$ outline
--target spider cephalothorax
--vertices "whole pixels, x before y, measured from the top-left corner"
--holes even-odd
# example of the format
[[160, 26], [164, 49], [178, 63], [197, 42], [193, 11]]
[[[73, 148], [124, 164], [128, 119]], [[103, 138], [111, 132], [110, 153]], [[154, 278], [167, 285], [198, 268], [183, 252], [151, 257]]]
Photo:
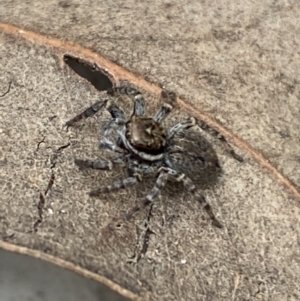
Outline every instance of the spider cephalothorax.
[[[162, 97], [166, 100], [159, 111], [152, 117], [145, 116], [145, 108], [144, 99], [138, 90], [127, 87], [116, 87], [107, 91], [108, 95], [123, 94], [133, 97], [134, 103], [134, 111], [130, 118], [126, 119], [125, 114], [122, 109], [113, 104], [107, 108], [113, 118], [104, 128], [103, 136], [100, 142], [100, 147], [114, 152], [120, 156], [112, 160], [98, 159], [93, 161], [77, 159], [74, 161], [78, 166], [104, 170], [111, 170], [114, 164], [125, 162], [128, 173], [128, 178], [114, 182], [110, 185], [99, 188], [90, 192], [90, 196], [97, 196], [101, 194], [136, 184], [152, 174], [156, 177], [156, 184], [146, 197], [127, 214], [127, 220], [131, 217], [133, 213], [148, 205], [158, 196], [168, 180], [174, 180], [178, 182], [182, 182], [184, 186], [203, 206], [212, 220], [215, 226], [222, 227], [215, 217], [210, 206], [194, 184], [204, 184], [214, 182], [220, 174], [221, 170], [217, 156], [211, 145], [203, 136], [189, 128], [197, 126], [217, 137], [229, 151], [235, 159], [242, 161], [241, 157], [237, 156], [223, 136], [211, 128], [201, 120], [197, 120], [193, 117], [183, 120], [167, 130], [161, 124], [172, 110], [176, 102], [175, 93], [162, 90]], [[70, 126], [79, 120], [90, 117], [107, 105], [108, 99], [96, 103], [67, 122], [66, 126]], [[116, 129], [115, 143], [109, 139], [113, 129]]]
[[162, 153], [166, 144], [166, 136], [164, 128], [159, 123], [155, 121], [151, 118], [136, 116], [134, 115], [129, 121], [126, 125], [126, 138], [131, 145], [137, 150], [143, 152], [151, 154], [157, 154]]

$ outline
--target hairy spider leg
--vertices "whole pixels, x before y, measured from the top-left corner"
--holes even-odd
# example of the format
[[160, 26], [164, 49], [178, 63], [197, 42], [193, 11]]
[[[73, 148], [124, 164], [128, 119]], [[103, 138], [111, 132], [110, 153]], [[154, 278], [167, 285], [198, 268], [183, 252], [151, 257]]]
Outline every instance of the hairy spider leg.
[[202, 120], [197, 119], [197, 125], [203, 130], [207, 132], [214, 137], [221, 141], [224, 148], [228, 153], [230, 153], [233, 158], [240, 162], [242, 162], [244, 161], [242, 157], [235, 153], [235, 152], [227, 141], [225, 137], [216, 130], [212, 128], [206, 123]]
[[85, 168], [89, 168], [101, 170], [112, 170], [114, 164], [122, 164], [123, 162], [122, 158], [120, 157], [110, 160], [103, 159], [91, 160], [87, 159], [85, 160], [79, 159], [75, 159], [75, 164], [81, 169]]
[[144, 98], [141, 93], [137, 90], [133, 88], [129, 87], [125, 87], [120, 86], [122, 87], [114, 87], [107, 90], [107, 94], [112, 96], [116, 94], [121, 94], [129, 96], [132, 98], [133, 98], [134, 104], [134, 115], [141, 116], [143, 116], [145, 113], [145, 102]]
[[169, 177], [168, 169], [166, 168], [161, 168], [159, 175], [154, 186], [145, 198], [139, 202], [139, 204], [134, 207], [128, 212], [126, 216], [126, 220], [130, 220], [135, 212], [136, 212], [144, 208], [154, 201], [160, 194], [162, 190], [165, 186]]
[[219, 228], [221, 228], [223, 227], [221, 223], [217, 220], [213, 212], [211, 207], [202, 194], [199, 194], [199, 193], [196, 188], [191, 179], [187, 177], [183, 172], [176, 177], [176, 181], [181, 182], [182, 182], [184, 186], [188, 191], [190, 193], [195, 197], [206, 211], [212, 221], [213, 225]]
[[[152, 174], [157, 171], [157, 167], [146, 164], [138, 165], [138, 162], [131, 162], [128, 168], [131, 172], [132, 176], [122, 180], [118, 180], [109, 185], [101, 187], [90, 192], [89, 196], [98, 196], [102, 193], [107, 193], [121, 189], [125, 189], [138, 183], [142, 181], [142, 177]], [[122, 156], [117, 158], [110, 160], [112, 161], [106, 160], [98, 160], [94, 161], [88, 160], [76, 160], [75, 163], [81, 167], [87, 167], [91, 168], [107, 170], [111, 170], [114, 164], [120, 164], [124, 163]]]
[[169, 176], [174, 176], [177, 182], [182, 182], [184, 186], [188, 191], [189, 193], [193, 194], [202, 206], [206, 211], [212, 221], [213, 225], [219, 228], [223, 227], [222, 225], [216, 218], [209, 203], [206, 200], [204, 196], [200, 194], [193, 183], [191, 179], [187, 177], [184, 173], [179, 174], [174, 170], [170, 168], [162, 167], [161, 166], [159, 175], [153, 188], [145, 198], [139, 204], [132, 208], [126, 216], [127, 220], [131, 219], [134, 213], [144, 208], [154, 201], [160, 194], [162, 190], [165, 186], [168, 180]]
[[222, 136], [219, 132], [212, 128], [202, 120], [199, 120], [193, 117], [192, 117], [182, 121], [175, 125], [169, 130], [167, 135], [167, 139], [171, 139], [175, 133], [184, 129], [187, 129], [191, 127], [196, 125], [200, 127], [203, 130], [207, 132], [214, 137], [221, 141], [226, 151], [230, 153], [232, 157], [240, 162], [243, 162], [243, 158], [237, 154], [236, 154], [223, 135]]
[[99, 143], [99, 148], [105, 149], [111, 151], [119, 153], [123, 153], [123, 150], [113, 142], [109, 140], [109, 138], [108, 137], [113, 129], [124, 128], [126, 121], [124, 111], [114, 104], [111, 105], [111, 106], [107, 108], [113, 119], [104, 127], [104, 130], [103, 135]]
[[166, 99], [161, 107], [158, 112], [154, 115], [153, 120], [159, 123], [162, 123], [171, 112], [174, 108], [176, 104], [176, 94], [173, 92], [171, 92], [166, 90], [162, 90], [161, 94], [162, 98], [164, 98]]
[[126, 122], [126, 119], [124, 111], [115, 104], [111, 104], [107, 109], [111, 115], [113, 119], [118, 119], [123, 121]]
[[141, 163], [136, 160], [128, 160], [127, 164], [127, 168], [129, 175], [138, 175], [142, 181], [142, 177], [149, 177], [149, 176], [158, 174], [159, 168], [161, 168], [162, 163], [158, 163], [158, 161], [156, 165], [154, 162], [151, 162], [151, 164], [145, 163]]
[[82, 112], [78, 114], [74, 117], [65, 123], [65, 124], [67, 127], [71, 126], [75, 123], [83, 119], [85, 119], [94, 115], [101, 109], [107, 105], [108, 99], [106, 99], [104, 100], [98, 101], [92, 105]]
[[175, 125], [168, 131], [167, 136], [167, 140], [172, 138], [174, 134], [185, 129], [187, 129], [191, 127], [196, 125], [197, 123], [195, 118], [194, 117], [190, 117], [180, 122]]
[[92, 190], [89, 194], [92, 197], [101, 195], [103, 193], [107, 193], [121, 189], [125, 189], [136, 184], [140, 181], [140, 179], [138, 175], [135, 176], [126, 178], [127, 179], [118, 180], [109, 185], [101, 187], [97, 188], [99, 189]]

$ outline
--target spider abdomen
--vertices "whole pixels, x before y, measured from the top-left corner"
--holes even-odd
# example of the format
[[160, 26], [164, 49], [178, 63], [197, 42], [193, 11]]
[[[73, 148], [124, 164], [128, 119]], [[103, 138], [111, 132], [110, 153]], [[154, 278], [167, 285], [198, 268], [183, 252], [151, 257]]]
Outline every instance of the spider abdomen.
[[183, 173], [191, 179], [192, 179], [195, 185], [199, 185], [203, 187], [215, 184], [221, 174], [221, 169], [217, 155], [211, 144], [198, 132], [192, 129], [182, 132], [178, 132], [168, 141], [168, 145], [166, 151], [165, 160], [168, 166], [179, 173]]

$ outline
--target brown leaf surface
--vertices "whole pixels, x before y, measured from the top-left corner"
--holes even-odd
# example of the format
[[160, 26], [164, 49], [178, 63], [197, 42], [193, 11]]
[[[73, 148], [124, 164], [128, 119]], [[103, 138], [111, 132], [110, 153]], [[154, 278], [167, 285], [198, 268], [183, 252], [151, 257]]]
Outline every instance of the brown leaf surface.
[[[149, 7], [141, 2], [106, 1], [104, 5], [62, 1], [36, 2], [30, 7], [21, 1], [2, 1], [0, 31], [0, 84], [0, 179], [2, 190], [0, 201], [0, 247], [42, 258], [71, 269], [102, 282], [132, 299], [153, 300], [300, 300], [299, 206], [300, 128], [298, 28], [299, 4], [295, 1], [249, 1], [200, 2], [194, 0], [179, 4], [156, 2]], [[129, 222], [123, 220], [124, 213], [150, 189], [152, 182], [92, 200], [86, 195], [90, 189], [124, 176], [120, 169], [111, 172], [79, 171], [73, 164], [74, 157], [89, 157], [108, 156], [97, 149], [100, 130], [108, 116], [105, 112], [66, 131], [62, 125], [77, 112], [104, 96], [62, 63], [64, 53], [70, 53], [96, 64], [106, 70], [117, 83], [127, 82], [139, 88], [146, 96], [150, 115], [159, 105], [158, 95], [162, 84], [180, 95], [179, 103], [182, 108], [170, 118], [169, 125], [188, 114], [200, 117], [222, 133], [246, 160], [242, 165], [226, 155], [216, 146], [224, 172], [219, 185], [204, 192], [225, 228], [221, 230], [213, 228], [196, 202], [179, 189], [169, 186], [160, 200], [153, 206], [150, 219], [146, 209]], [[42, 220], [35, 231], [34, 226], [39, 218], [38, 204], [42, 193], [47, 189], [54, 171], [55, 178], [41, 206]], [[142, 242], [148, 236], [147, 248]]]

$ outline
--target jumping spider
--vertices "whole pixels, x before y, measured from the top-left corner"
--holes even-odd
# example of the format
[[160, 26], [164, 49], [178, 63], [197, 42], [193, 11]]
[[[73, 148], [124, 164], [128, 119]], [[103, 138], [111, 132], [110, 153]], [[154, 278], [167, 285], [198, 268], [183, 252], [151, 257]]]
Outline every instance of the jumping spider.
[[[90, 107], [67, 122], [65, 126], [71, 126], [77, 121], [90, 117], [106, 106], [113, 119], [105, 126], [99, 147], [112, 151], [120, 155], [112, 160], [99, 159], [94, 161], [88, 160], [75, 159], [75, 164], [82, 168], [90, 168], [104, 170], [111, 170], [115, 164], [123, 163], [127, 166], [128, 178], [116, 181], [110, 185], [101, 187], [88, 193], [93, 197], [116, 190], [134, 185], [142, 181], [144, 177], [156, 175], [156, 182], [154, 187], [142, 201], [130, 210], [126, 216], [129, 220], [134, 213], [152, 203], [154, 199], [158, 197], [169, 179], [178, 182], [182, 182], [184, 186], [203, 206], [215, 226], [222, 228], [221, 224], [215, 217], [210, 206], [206, 201], [204, 197], [196, 188], [194, 184], [206, 182], [218, 177], [221, 170], [217, 155], [208, 141], [198, 133], [188, 129], [197, 125], [219, 139], [235, 159], [242, 162], [242, 158], [238, 156], [228, 144], [225, 138], [202, 121], [192, 117], [183, 120], [167, 130], [161, 124], [176, 105], [176, 94], [163, 90], [161, 95], [165, 101], [154, 117], [145, 117], [145, 101], [140, 92], [133, 88], [127, 87], [115, 87], [107, 90], [107, 94], [113, 96], [117, 94], [127, 95], [133, 98], [134, 104], [134, 109], [130, 118], [126, 118], [123, 110], [113, 103], [107, 107], [108, 99], [97, 102]], [[109, 141], [109, 136], [114, 128], [116, 132], [115, 142]]]

